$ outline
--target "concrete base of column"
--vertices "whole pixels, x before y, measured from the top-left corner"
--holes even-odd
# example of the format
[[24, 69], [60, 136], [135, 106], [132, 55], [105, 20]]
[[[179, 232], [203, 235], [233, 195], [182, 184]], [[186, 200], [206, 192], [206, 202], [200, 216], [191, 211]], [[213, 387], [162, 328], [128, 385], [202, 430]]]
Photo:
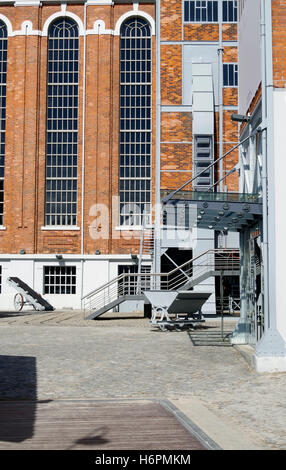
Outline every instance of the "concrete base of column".
[[254, 358], [254, 366], [256, 371], [260, 373], [267, 372], [269, 373], [286, 372], [286, 356], [282, 356], [278, 357], [274, 356], [269, 357], [265, 356], [259, 356], [255, 355]]
[[254, 366], [257, 372], [286, 372], [286, 344], [285, 340], [281, 335], [278, 330], [274, 329], [268, 329], [263, 336], [261, 340], [257, 344], [255, 349], [254, 362]]
[[231, 341], [232, 344], [238, 344], [236, 345], [243, 344], [248, 344], [249, 340], [250, 328], [250, 323], [245, 321], [245, 319], [240, 319], [237, 324], [232, 334]]

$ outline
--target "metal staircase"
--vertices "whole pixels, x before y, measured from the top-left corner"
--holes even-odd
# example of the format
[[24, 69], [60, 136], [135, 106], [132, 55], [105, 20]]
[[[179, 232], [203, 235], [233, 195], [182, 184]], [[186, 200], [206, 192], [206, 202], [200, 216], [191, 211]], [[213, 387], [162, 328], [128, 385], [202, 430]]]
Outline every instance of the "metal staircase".
[[144, 218], [141, 232], [140, 247], [139, 255], [138, 272], [141, 273], [142, 271], [142, 266], [143, 256], [149, 255], [153, 260], [154, 248], [154, 226], [152, 225], [148, 225], [146, 221], [146, 218]]
[[85, 312], [89, 312], [86, 316], [87, 319], [94, 319], [118, 305], [127, 300], [145, 300], [144, 292], [155, 291], [159, 283], [161, 291], [187, 291], [209, 277], [219, 275], [223, 272], [224, 276], [238, 275], [240, 268], [239, 250], [231, 249], [211, 249], [173, 269], [167, 273], [142, 273], [144, 272], [122, 274], [98, 288], [85, 295], [82, 299], [82, 306]]

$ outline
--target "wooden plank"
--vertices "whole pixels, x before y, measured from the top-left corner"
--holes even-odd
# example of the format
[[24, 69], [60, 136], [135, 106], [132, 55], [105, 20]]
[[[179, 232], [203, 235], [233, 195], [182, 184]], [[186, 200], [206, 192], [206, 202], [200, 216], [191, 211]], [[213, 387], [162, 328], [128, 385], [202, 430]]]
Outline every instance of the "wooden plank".
[[147, 402], [71, 401], [29, 402], [8, 402], [0, 402], [0, 450], [7, 450], [66, 450], [70, 449], [105, 450], [204, 450], [203, 445], [167, 410], [158, 403]]

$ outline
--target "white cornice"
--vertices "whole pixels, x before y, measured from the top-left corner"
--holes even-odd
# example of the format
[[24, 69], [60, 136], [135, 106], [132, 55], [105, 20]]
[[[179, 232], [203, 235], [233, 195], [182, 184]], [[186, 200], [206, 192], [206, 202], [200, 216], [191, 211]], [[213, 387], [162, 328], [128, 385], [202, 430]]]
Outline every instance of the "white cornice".
[[[69, 4], [77, 3], [77, 0], [0, 0], [0, 7], [2, 5], [1, 4], [6, 5], [14, 5], [15, 7], [30, 6], [39, 6], [42, 4], [49, 3], [60, 4], [64, 1]], [[88, 5], [107, 5], [111, 6], [115, 4], [113, 0], [80, 0], [80, 3], [85, 3]]]
[[[93, 29], [84, 31], [84, 26], [82, 20], [72, 12], [68, 10], [68, 2], [61, 2], [59, 11], [49, 17], [44, 24], [42, 31], [33, 29], [33, 25], [31, 21], [27, 20], [22, 23], [20, 30], [13, 31], [10, 20], [4, 15], [0, 14], [0, 19], [6, 24], [9, 37], [18, 36], [47, 36], [49, 26], [54, 19], [62, 17], [69, 17], [75, 20], [79, 28], [79, 36], [90, 35], [109, 35], [120, 36], [120, 31], [122, 23], [128, 18], [135, 17], [140, 17], [144, 18], [149, 22], [151, 29], [151, 34], [155, 36], [155, 21], [149, 14], [139, 9], [139, 3], [135, 0], [133, 4], [133, 9], [127, 12], [120, 17], [117, 22], [114, 30], [110, 29], [106, 29], [105, 23], [103, 20], [99, 19], [94, 22]], [[114, 3], [110, 0], [87, 0], [87, 4], [100, 5], [110, 5]], [[39, 4], [38, 0], [30, 0], [32, 1], [25, 0], [21, 1], [19, 0], [16, 2], [10, 2], [18, 6], [23, 6], [27, 4], [31, 5]], [[0, 0], [0, 6], [4, 1], [5, 0]]]
[[114, 3], [114, 1], [112, 0], [87, 0], [86, 3], [88, 5], [111, 5], [111, 7]]
[[18, 0], [14, 2], [14, 5], [15, 7], [20, 6], [38, 6], [42, 3], [41, 2], [40, 0]]

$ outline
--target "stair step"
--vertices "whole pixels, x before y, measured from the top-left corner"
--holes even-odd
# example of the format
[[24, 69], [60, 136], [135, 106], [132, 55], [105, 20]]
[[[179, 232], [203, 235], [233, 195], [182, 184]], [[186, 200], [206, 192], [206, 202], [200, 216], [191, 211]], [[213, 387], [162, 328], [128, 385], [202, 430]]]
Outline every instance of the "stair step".
[[232, 345], [230, 341], [230, 336], [232, 332], [233, 331], [224, 331], [223, 334], [223, 339], [221, 331], [213, 332], [207, 332], [203, 331], [205, 332], [189, 332], [189, 335], [192, 342], [194, 346], [222, 346], [231, 347]]

